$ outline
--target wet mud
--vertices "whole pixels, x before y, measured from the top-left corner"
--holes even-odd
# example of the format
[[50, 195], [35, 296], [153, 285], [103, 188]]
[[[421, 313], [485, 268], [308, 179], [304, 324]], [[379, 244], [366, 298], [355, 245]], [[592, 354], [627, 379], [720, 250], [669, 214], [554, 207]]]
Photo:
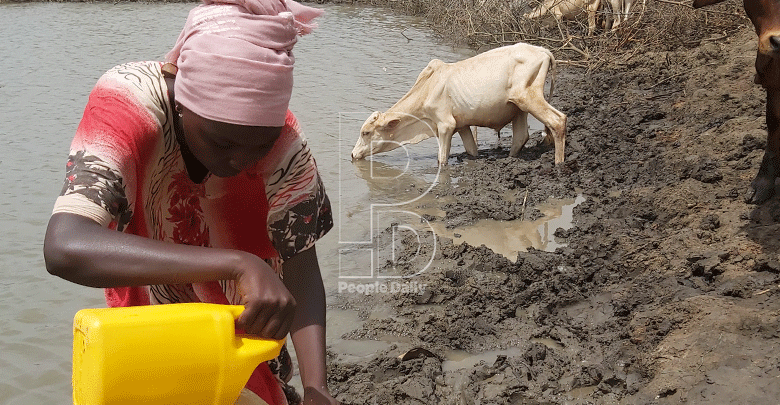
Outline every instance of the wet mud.
[[[530, 248], [511, 259], [482, 246], [439, 238], [432, 266], [412, 279], [427, 286], [423, 292], [367, 295], [339, 294], [335, 308], [358, 311], [361, 321], [344, 339], [395, 342], [384, 351], [362, 358], [347, 358], [332, 350], [329, 354], [329, 386], [343, 404], [707, 404], [730, 403], [777, 404], [780, 393], [780, 202], [778, 196], [759, 206], [743, 201], [762, 158], [766, 136], [764, 91], [754, 83], [755, 34], [747, 28], [727, 38], [672, 52], [638, 54], [595, 72], [560, 65], [552, 104], [569, 116], [565, 164], [553, 166], [553, 149], [542, 144], [542, 133], [535, 133], [518, 159], [508, 157], [510, 139], [501, 138], [501, 148], [481, 148], [479, 157], [471, 159], [455, 148], [447, 172], [459, 181], [436, 185], [433, 193], [449, 196], [427, 220], [454, 231], [482, 219], [533, 221], [544, 215], [537, 207], [552, 198], [584, 199], [573, 208], [572, 228], [553, 230], [563, 246], [549, 252]], [[417, 241], [409, 237], [396, 246], [396, 255], [419, 255]], [[388, 262], [385, 272], [402, 275], [415, 269]], [[386, 233], [377, 243], [390, 243]], [[430, 240], [422, 248], [433, 249]]]

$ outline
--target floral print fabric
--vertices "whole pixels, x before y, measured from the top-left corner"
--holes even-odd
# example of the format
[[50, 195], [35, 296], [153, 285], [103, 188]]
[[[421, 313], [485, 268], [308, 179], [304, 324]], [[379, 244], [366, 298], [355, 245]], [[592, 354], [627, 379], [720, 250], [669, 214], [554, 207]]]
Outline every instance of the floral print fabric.
[[[66, 177], [62, 192], [55, 206], [55, 212], [68, 212], [69, 203], [80, 206], [86, 200], [94, 204], [92, 211], [115, 229], [161, 240], [192, 245], [234, 248], [243, 247], [261, 256], [278, 267], [281, 262], [310, 247], [332, 227], [330, 204], [306, 141], [294, 116], [289, 111], [282, 135], [266, 158], [235, 179], [221, 179], [210, 175], [200, 184], [193, 183], [188, 176], [173, 132], [172, 119], [167, 97], [167, 88], [161, 74], [159, 62], [142, 62], [119, 65], [101, 77], [93, 91], [74, 140], [66, 167]], [[236, 239], [270, 240], [270, 248], [257, 241], [253, 247]], [[227, 228], [223, 224], [225, 218], [240, 226]], [[254, 229], [240, 225], [248, 222], [254, 224]]]
[[[189, 178], [173, 128], [173, 118], [159, 62], [136, 62], [117, 66], [102, 76], [92, 91], [72, 144], [66, 167], [66, 178], [53, 212], [75, 213], [93, 218], [102, 225], [119, 231], [173, 243], [244, 250], [263, 258], [282, 276], [281, 265], [285, 260], [310, 247], [333, 226], [330, 204], [300, 126], [292, 113], [288, 110], [282, 134], [268, 155], [253, 168], [231, 178], [219, 178], [209, 175], [199, 185]], [[232, 279], [209, 283], [147, 286], [139, 293], [138, 288], [106, 289], [109, 306], [189, 302], [207, 302], [238, 305], [240, 298]], [[287, 382], [292, 374], [290, 356], [284, 351], [279, 358], [258, 369], [247, 386], [257, 392], [262, 378], [255, 374], [270, 367], [279, 380]], [[263, 399], [272, 403], [280, 403], [268, 394]]]

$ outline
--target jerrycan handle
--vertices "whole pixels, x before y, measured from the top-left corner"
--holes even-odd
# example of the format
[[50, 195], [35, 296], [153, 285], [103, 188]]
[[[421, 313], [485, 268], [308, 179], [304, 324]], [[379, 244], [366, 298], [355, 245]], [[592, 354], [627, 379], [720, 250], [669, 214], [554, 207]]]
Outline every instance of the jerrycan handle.
[[[286, 338], [281, 340], [266, 339], [251, 335], [245, 334], [235, 335], [235, 346], [237, 350], [237, 356], [241, 359], [250, 360], [259, 364], [277, 357], [286, 341]], [[232, 315], [235, 321], [244, 310], [244, 305], [225, 305]]]

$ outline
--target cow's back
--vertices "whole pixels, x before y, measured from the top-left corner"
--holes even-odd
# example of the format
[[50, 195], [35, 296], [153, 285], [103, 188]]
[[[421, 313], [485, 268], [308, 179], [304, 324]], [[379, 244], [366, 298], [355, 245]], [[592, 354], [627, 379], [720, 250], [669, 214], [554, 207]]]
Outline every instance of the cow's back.
[[516, 95], [518, 91], [522, 92], [536, 79], [540, 69], [549, 58], [549, 52], [543, 48], [523, 43], [494, 49], [462, 61], [442, 66], [437, 73], [443, 76], [438, 78], [445, 86], [444, 91], [456, 120], [467, 120], [469, 125], [492, 127], [500, 127], [507, 124], [518, 112], [517, 107], [508, 102], [510, 95]]

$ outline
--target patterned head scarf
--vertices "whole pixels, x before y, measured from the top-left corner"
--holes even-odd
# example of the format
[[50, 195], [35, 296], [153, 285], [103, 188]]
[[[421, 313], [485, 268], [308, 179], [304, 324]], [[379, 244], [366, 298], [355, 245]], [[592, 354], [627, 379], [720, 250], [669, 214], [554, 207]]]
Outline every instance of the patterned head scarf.
[[178, 66], [175, 91], [177, 101], [201, 117], [227, 123], [255, 126], [283, 126], [292, 90], [294, 57], [292, 51], [298, 35], [310, 33], [316, 26], [312, 20], [322, 14], [322, 10], [304, 6], [291, 0], [205, 0], [203, 4], [192, 10], [174, 47], [166, 56], [166, 61]]

